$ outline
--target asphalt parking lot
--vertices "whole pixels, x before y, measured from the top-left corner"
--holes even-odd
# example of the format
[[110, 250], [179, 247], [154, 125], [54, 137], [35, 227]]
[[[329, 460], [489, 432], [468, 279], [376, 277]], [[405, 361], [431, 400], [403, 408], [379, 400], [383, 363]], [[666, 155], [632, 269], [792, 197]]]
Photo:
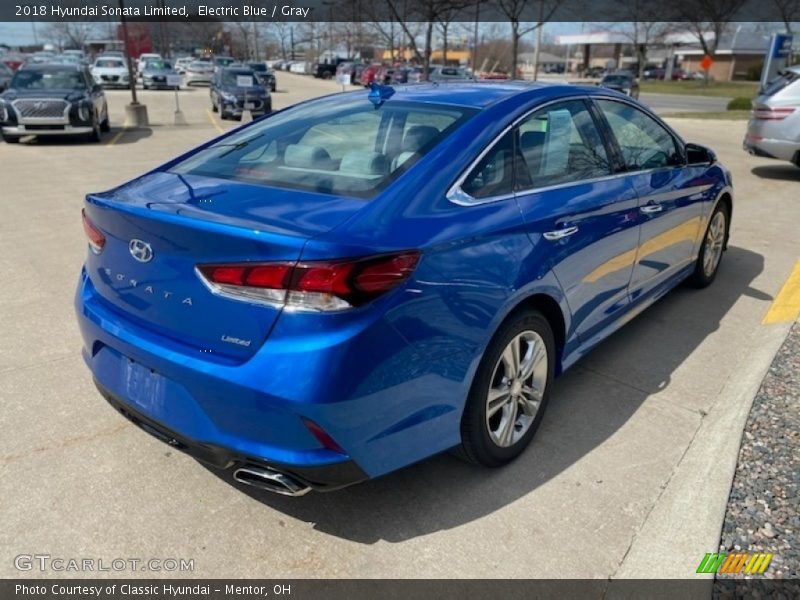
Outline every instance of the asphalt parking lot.
[[[736, 194], [730, 245], [716, 282], [706, 290], [677, 289], [618, 332], [556, 382], [548, 413], [534, 442], [519, 460], [503, 470], [483, 470], [444, 454], [386, 477], [338, 492], [289, 499], [242, 488], [148, 436], [120, 417], [97, 393], [81, 358], [72, 300], [86, 245], [79, 212], [86, 192], [108, 189], [238, 124], [212, 115], [206, 87], [180, 92], [180, 103], [189, 126], [174, 126], [175, 95], [171, 92], [139, 92], [149, 109], [150, 128], [126, 129], [123, 114], [128, 92], [108, 92], [112, 129], [100, 145], [48, 140], [0, 146], [0, 271], [6, 276], [0, 292], [0, 577], [18, 577], [14, 556], [37, 553], [66, 558], [194, 558], [194, 572], [125, 572], [123, 576], [268, 577], [691, 577], [704, 553], [716, 551], [744, 422], [764, 374], [792, 324], [762, 322], [798, 259], [800, 168], [747, 155], [741, 150], [744, 122], [672, 120], [685, 139], [711, 146], [733, 173]], [[279, 72], [275, 109], [340, 88], [337, 84]], [[24, 576], [82, 575], [32, 570]]]

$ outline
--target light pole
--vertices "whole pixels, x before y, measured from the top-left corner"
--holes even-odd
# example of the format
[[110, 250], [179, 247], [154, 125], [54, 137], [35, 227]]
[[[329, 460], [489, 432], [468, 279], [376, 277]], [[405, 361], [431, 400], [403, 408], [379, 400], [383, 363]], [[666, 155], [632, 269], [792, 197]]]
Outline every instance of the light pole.
[[[130, 54], [130, 43], [126, 17], [120, 16], [128, 69], [130, 90], [132, 95], [132, 102], [126, 106], [126, 121], [129, 126], [140, 127], [147, 127], [149, 124], [146, 105], [138, 103], [136, 91], [136, 79]], [[121, 13], [124, 14], [124, 7], [123, 0], [118, 0]]]
[[323, 0], [321, 5], [328, 7], [328, 46], [329, 58], [331, 59], [331, 63], [333, 63], [333, 21], [332, 10], [335, 3], [333, 0]]

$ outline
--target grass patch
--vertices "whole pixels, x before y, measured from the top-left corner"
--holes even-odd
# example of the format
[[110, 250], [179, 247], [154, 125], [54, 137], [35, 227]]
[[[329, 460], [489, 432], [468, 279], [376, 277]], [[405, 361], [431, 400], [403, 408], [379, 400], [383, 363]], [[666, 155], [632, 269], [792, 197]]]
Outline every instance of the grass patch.
[[727, 111], [705, 111], [689, 112], [691, 111], [682, 112], [664, 113], [660, 115], [662, 118], [681, 119], [723, 120], [744, 121], [750, 118], [750, 110], [729, 110]]
[[751, 99], [757, 95], [759, 87], [758, 82], [706, 82], [694, 80], [690, 81], [640, 81], [640, 92], [645, 93], [653, 93], [721, 97], [739, 97]]

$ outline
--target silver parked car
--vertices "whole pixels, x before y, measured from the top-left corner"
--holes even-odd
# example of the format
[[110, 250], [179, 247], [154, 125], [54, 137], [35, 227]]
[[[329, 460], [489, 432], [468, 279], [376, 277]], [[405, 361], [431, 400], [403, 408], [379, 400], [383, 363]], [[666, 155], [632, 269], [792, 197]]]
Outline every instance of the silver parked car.
[[200, 61], [199, 60], [190, 63], [185, 69], [184, 77], [184, 81], [187, 86], [197, 85], [200, 84], [209, 85], [214, 74], [214, 65], [209, 61]]
[[753, 110], [743, 145], [745, 150], [754, 155], [788, 161], [800, 167], [800, 65], [788, 68], [778, 77], [769, 82], [753, 102]]

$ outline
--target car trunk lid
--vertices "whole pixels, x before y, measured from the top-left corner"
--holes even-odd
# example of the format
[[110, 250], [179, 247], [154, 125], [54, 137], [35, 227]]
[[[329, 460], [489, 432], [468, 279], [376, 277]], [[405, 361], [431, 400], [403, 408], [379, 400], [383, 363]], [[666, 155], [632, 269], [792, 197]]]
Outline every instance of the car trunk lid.
[[364, 206], [362, 201], [193, 176], [156, 172], [112, 191], [87, 197], [86, 217], [107, 238], [101, 254], [88, 253], [87, 271], [98, 293], [123, 316], [162, 335], [172, 338], [201, 352], [236, 359], [247, 359], [263, 344], [281, 310], [280, 306], [249, 302], [212, 292], [195, 270], [198, 265], [252, 262], [296, 262], [307, 240], [342, 223]]

